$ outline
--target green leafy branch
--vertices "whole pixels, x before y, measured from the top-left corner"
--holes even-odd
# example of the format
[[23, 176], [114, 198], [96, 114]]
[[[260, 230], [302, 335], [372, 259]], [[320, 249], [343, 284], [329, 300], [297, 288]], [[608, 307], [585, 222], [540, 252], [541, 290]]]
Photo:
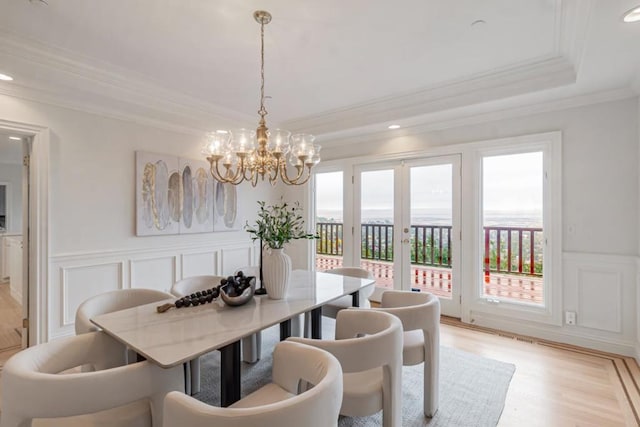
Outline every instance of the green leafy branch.
[[263, 245], [273, 249], [281, 249], [284, 245], [292, 240], [299, 239], [316, 239], [320, 237], [316, 234], [308, 233], [304, 228], [304, 220], [301, 213], [302, 209], [297, 201], [292, 205], [282, 201], [277, 204], [268, 207], [264, 201], [257, 201], [260, 208], [255, 225], [251, 225], [247, 222], [244, 229], [249, 232], [253, 241], [260, 239]]

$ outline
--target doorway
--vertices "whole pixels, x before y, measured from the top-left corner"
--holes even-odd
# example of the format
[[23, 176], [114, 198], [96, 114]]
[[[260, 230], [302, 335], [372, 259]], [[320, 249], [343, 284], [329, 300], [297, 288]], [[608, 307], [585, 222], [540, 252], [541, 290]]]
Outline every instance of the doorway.
[[442, 313], [450, 316], [461, 317], [460, 294], [460, 155], [454, 155], [356, 167], [354, 183], [355, 204], [354, 215], [354, 259], [359, 261], [359, 266], [372, 272], [376, 278], [377, 289], [371, 299], [376, 300], [385, 289], [393, 289], [429, 292], [440, 296]]
[[28, 337], [23, 322], [28, 310], [28, 286], [26, 250], [24, 243], [28, 220], [28, 173], [27, 164], [24, 160], [29, 151], [29, 137], [18, 132], [0, 129], [0, 189], [0, 362], [28, 344]]

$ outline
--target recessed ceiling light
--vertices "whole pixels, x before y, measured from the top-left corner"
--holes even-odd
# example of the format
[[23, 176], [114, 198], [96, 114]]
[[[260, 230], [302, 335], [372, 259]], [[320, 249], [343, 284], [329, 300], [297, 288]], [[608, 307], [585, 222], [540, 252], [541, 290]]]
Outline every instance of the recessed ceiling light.
[[400, 125], [394, 124], [393, 125], [389, 125], [388, 128], [389, 129], [393, 130], [394, 129], [399, 129], [400, 127]]
[[11, 140], [17, 141], [21, 141], [22, 139], [21, 137], [11, 136], [8, 138]]
[[10, 76], [5, 74], [0, 73], [0, 80], [7, 81], [11, 81], [14, 79]]
[[640, 6], [637, 6], [632, 9], [626, 12], [623, 17], [623, 21], [627, 23], [637, 22], [640, 21]]

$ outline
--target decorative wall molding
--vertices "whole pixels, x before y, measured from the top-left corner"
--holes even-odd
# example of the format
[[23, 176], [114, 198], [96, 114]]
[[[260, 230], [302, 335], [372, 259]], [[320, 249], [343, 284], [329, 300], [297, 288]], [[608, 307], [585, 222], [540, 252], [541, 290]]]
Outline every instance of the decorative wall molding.
[[[63, 49], [23, 38], [4, 30], [0, 30], [0, 58], [3, 57], [16, 68], [20, 66], [33, 70], [34, 74], [47, 75], [48, 84], [43, 84], [41, 80], [30, 81], [28, 86], [17, 82], [4, 88], [1, 92], [9, 95], [130, 121], [147, 123], [152, 126], [193, 132], [193, 127], [200, 125], [202, 130], [207, 129], [206, 123], [219, 123], [231, 127], [249, 120], [253, 123], [254, 118], [184, 94], [152, 81], [142, 75]], [[63, 90], [70, 87], [74, 90]]]
[[306, 117], [285, 122], [283, 126], [294, 131], [304, 131], [318, 135], [376, 124], [477, 104], [574, 83], [576, 79], [574, 66], [562, 57], [551, 57], [537, 60], [500, 70], [494, 70], [490, 72], [433, 87], [415, 91], [402, 95], [379, 99], [366, 103], [328, 112], [310, 117]]
[[52, 257], [50, 266], [51, 278], [49, 291], [47, 340], [74, 334], [75, 311], [81, 302], [94, 295], [112, 290], [140, 287], [144, 287], [167, 291], [174, 282], [185, 277], [204, 274], [217, 275], [226, 275], [245, 265], [256, 265], [256, 247], [250, 241], [203, 245], [179, 246], [150, 249], [120, 250], [97, 252], [86, 254], [70, 254]]
[[[0, 90], [7, 95], [53, 104], [124, 120], [144, 123], [156, 127], [191, 133], [201, 133], [215, 124], [219, 127], [235, 127], [241, 123], [254, 122], [252, 116], [234, 111], [212, 103], [168, 89], [159, 82], [149, 81], [145, 76], [77, 53], [24, 38], [0, 29], [0, 58], [4, 57], [15, 69], [32, 70], [28, 86], [17, 82]], [[372, 124], [475, 104], [574, 83], [580, 65], [592, 0], [558, 0], [556, 4], [554, 38], [554, 46], [543, 56], [480, 73], [455, 81], [445, 81], [440, 84], [399, 95], [292, 120], [282, 124], [293, 130], [302, 130], [319, 135]], [[46, 81], [39, 76], [47, 75]]]
[[466, 110], [466, 114], [450, 112], [438, 113], [420, 118], [420, 124], [411, 125], [395, 131], [383, 130], [370, 131], [360, 130], [354, 131], [352, 135], [323, 135], [319, 140], [325, 149], [336, 146], [352, 145], [377, 141], [385, 141], [401, 137], [415, 136], [432, 132], [516, 118], [557, 111], [561, 111], [591, 105], [633, 98], [639, 96], [630, 87], [623, 87], [615, 89], [551, 100], [497, 108], [489, 105], [475, 106]]
[[540, 338], [629, 356], [638, 357], [638, 337], [636, 307], [638, 272], [640, 260], [637, 256], [568, 252], [564, 252], [563, 257], [562, 303], [562, 312], [575, 311], [577, 315], [577, 322], [576, 326], [563, 324], [558, 326], [523, 321], [490, 313], [474, 311], [471, 316], [478, 325]]
[[371, 102], [331, 111], [311, 117], [304, 117], [286, 122], [282, 125], [288, 129], [305, 131], [320, 135], [374, 124], [378, 124], [454, 108], [500, 99], [574, 83], [580, 68], [587, 32], [589, 19], [592, 10], [593, 0], [563, 0], [556, 3], [555, 47], [547, 56], [468, 77], [457, 81], [444, 82], [436, 87], [426, 88], [402, 95], [375, 100]]
[[[87, 299], [93, 294], [100, 292], [105, 292], [111, 290], [123, 289], [124, 277], [124, 262], [111, 262], [109, 263], [80, 266], [82, 265], [64, 267], [60, 269], [61, 279], [61, 298], [62, 320], [60, 327], [70, 326], [74, 325], [76, 311], [81, 302]], [[106, 282], [101, 285], [100, 283], [101, 279]]]

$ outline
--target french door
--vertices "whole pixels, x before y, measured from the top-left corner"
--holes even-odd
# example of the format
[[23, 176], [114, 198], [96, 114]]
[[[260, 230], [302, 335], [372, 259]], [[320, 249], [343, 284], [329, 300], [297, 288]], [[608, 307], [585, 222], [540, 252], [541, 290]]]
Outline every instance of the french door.
[[354, 259], [359, 261], [359, 265], [375, 274], [377, 289], [372, 298], [376, 300], [385, 289], [397, 289], [430, 292], [440, 296], [443, 314], [460, 317], [460, 156], [456, 155], [380, 164], [362, 165], [356, 168], [354, 179]]

